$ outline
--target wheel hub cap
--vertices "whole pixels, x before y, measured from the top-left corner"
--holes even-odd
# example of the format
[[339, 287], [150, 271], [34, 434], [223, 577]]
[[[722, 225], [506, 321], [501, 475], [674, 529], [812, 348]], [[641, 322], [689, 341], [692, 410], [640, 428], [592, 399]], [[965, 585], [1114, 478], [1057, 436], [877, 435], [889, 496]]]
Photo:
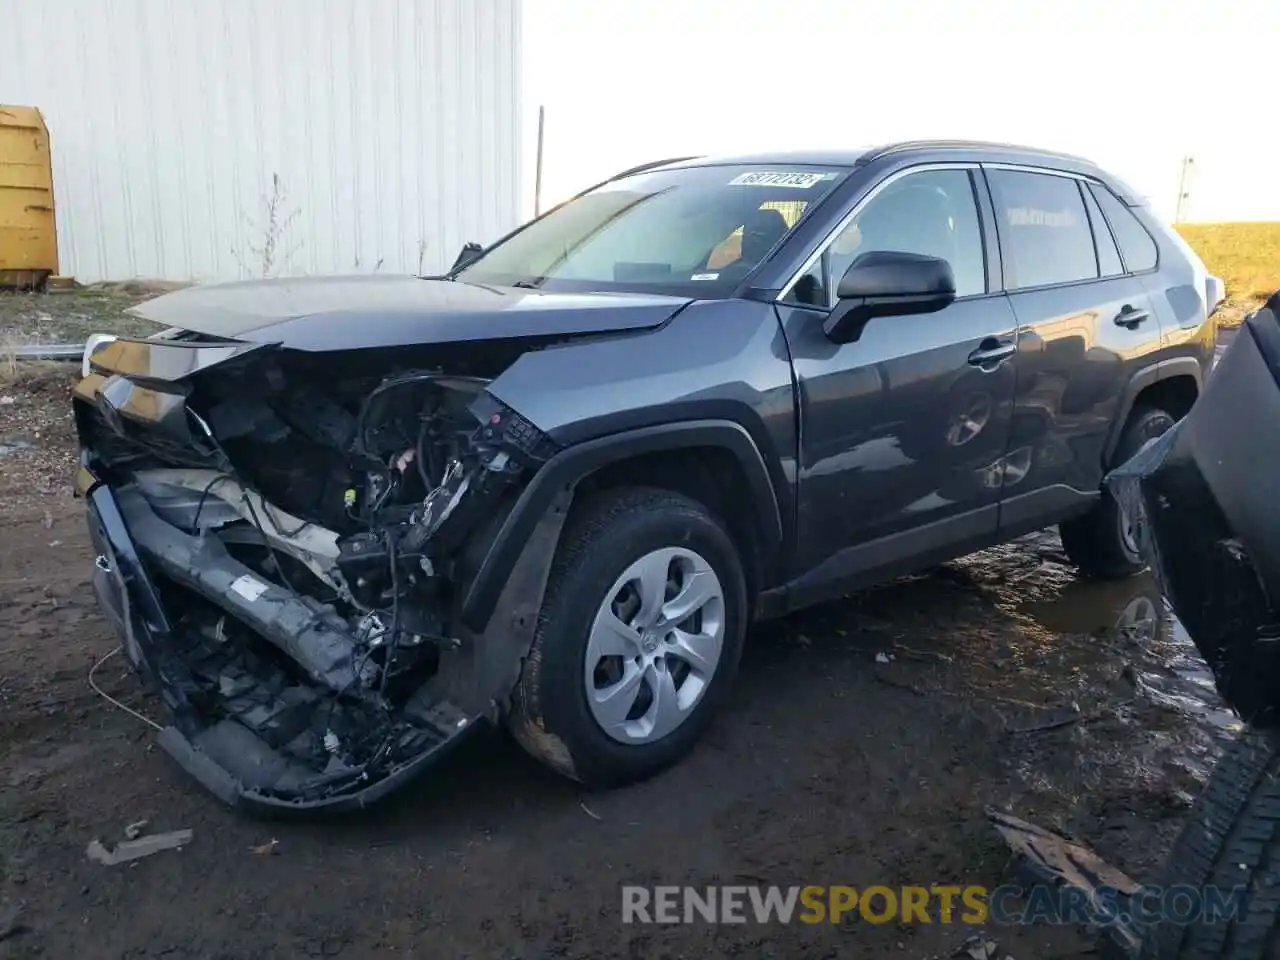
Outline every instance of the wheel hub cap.
[[585, 694], [594, 719], [610, 738], [626, 744], [649, 743], [665, 737], [687, 720], [701, 700], [718, 666], [724, 639], [725, 621], [724, 590], [714, 570], [700, 554], [686, 548], [663, 548], [641, 556], [619, 576], [599, 606], [589, 634], [584, 667]]

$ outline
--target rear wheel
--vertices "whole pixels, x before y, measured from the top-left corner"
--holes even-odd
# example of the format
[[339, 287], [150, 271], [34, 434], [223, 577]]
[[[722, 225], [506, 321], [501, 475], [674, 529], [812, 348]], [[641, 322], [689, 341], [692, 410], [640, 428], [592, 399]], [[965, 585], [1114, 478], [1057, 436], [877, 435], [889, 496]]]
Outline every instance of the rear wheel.
[[1164, 918], [1148, 926], [1139, 951], [1140, 960], [1272, 960], [1280, 956], [1280, 733], [1249, 727], [1218, 761], [1205, 788], [1195, 802], [1156, 887], [1165, 890], [1192, 888], [1203, 896], [1208, 889], [1224, 908], [1226, 915], [1179, 924], [1175, 918]]
[[642, 779], [668, 766], [689, 751], [723, 701], [736, 670], [746, 626], [747, 602], [743, 570], [733, 542], [719, 521], [704, 506], [682, 495], [654, 489], [635, 488], [606, 494], [583, 505], [566, 533], [552, 570], [536, 636], [516, 691], [508, 726], [527, 751], [561, 773], [594, 786], [611, 786]]
[[[1121, 579], [1141, 572], [1146, 566], [1137, 542], [1142, 518], [1127, 516], [1110, 491], [1104, 488], [1100, 500], [1088, 514], [1062, 523], [1059, 528], [1064, 551], [1084, 576], [1099, 579]], [[1138, 408], [1132, 413], [1117, 445], [1113, 467], [1127, 461], [1149, 441], [1164, 433], [1176, 423], [1170, 414], [1158, 408]]]

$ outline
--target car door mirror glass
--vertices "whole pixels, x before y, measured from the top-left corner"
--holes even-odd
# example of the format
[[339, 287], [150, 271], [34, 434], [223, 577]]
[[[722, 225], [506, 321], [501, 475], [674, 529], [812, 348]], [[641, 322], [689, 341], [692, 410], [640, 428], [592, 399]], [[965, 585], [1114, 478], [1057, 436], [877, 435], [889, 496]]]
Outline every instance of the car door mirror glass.
[[955, 278], [950, 264], [945, 260], [920, 254], [892, 251], [871, 251], [858, 257], [848, 268], [837, 286], [837, 303], [824, 323], [824, 333], [836, 343], [856, 341], [868, 321], [876, 317], [915, 315], [939, 311], [953, 302], [956, 296]]

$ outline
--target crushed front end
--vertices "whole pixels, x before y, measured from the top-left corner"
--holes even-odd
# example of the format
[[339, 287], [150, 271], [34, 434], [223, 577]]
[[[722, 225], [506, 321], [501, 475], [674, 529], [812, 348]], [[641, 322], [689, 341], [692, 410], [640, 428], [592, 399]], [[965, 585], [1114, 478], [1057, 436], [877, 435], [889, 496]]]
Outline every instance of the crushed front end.
[[[489, 635], [470, 632], [457, 615], [469, 585], [526, 481], [554, 450], [542, 433], [487, 392], [487, 383], [519, 349], [440, 350], [437, 365], [354, 354], [320, 355], [172, 331], [151, 339], [97, 344], [73, 399], [83, 458], [76, 489], [86, 500], [95, 552], [94, 588], [134, 667], [155, 686], [172, 716], [159, 741], [199, 781], [228, 803], [277, 810], [364, 806], [411, 779], [497, 710], [519, 673], [520, 639], [501, 635], [511, 624], [498, 617]], [[536, 571], [522, 580], [535, 603], [541, 587]]]
[[1246, 722], [1266, 726], [1280, 718], [1280, 515], [1274, 478], [1280, 475], [1280, 448], [1271, 441], [1269, 424], [1280, 424], [1280, 293], [1276, 294], [1242, 326], [1215, 367], [1204, 391], [1187, 416], [1110, 475], [1108, 482], [1129, 518], [1138, 518], [1139, 540], [1166, 597], [1213, 672], [1220, 694]]

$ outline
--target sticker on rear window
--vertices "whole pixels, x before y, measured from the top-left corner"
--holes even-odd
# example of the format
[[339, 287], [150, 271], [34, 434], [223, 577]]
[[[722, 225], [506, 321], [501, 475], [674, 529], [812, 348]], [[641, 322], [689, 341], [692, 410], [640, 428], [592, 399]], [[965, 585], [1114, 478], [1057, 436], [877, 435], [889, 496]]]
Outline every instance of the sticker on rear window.
[[231, 590], [249, 602], [257, 601], [268, 589], [268, 585], [248, 575], [242, 575], [232, 582], [230, 586]]
[[797, 188], [806, 189], [828, 178], [830, 174], [809, 172], [759, 171], [739, 175], [730, 181], [730, 185], [742, 185]]
[[712, 281], [717, 279], [719, 275], [718, 273], [698, 273], [691, 276], [691, 281]]

